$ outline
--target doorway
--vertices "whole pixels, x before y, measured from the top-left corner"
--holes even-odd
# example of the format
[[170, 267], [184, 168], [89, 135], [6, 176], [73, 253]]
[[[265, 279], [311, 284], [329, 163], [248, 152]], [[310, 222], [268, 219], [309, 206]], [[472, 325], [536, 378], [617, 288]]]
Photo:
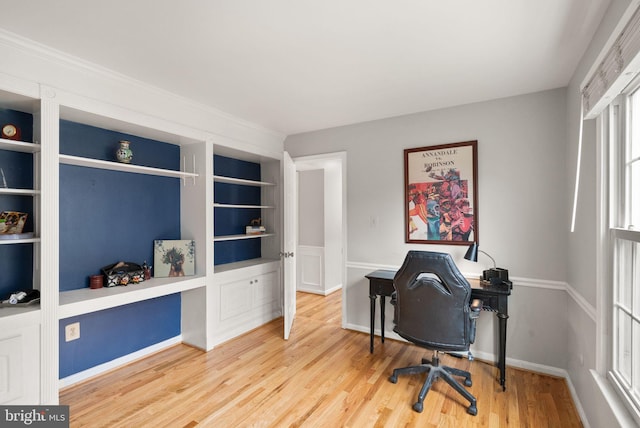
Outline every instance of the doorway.
[[296, 285], [298, 291], [326, 295], [338, 292], [342, 292], [342, 327], [346, 319], [345, 313], [344, 296], [346, 289], [347, 223], [346, 188], [346, 152], [331, 153], [293, 158], [296, 169], [298, 184], [298, 239], [296, 255], [297, 271]]

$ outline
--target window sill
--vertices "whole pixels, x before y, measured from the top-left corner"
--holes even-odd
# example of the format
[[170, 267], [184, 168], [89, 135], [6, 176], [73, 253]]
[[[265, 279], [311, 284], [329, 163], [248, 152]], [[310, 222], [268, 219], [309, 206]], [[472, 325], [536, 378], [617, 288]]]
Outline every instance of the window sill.
[[636, 426], [640, 423], [640, 414], [633, 415], [627, 407], [612, 385], [610, 380], [596, 372], [595, 370], [591, 370], [592, 376], [616, 420], [621, 427]]

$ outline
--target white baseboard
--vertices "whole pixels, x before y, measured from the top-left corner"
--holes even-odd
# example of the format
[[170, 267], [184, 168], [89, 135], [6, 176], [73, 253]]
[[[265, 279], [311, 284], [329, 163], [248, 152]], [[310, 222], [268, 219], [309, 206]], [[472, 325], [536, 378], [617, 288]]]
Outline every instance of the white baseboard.
[[182, 343], [182, 336], [180, 335], [174, 337], [113, 360], [61, 379], [59, 381], [59, 388], [63, 388], [83, 381], [106, 372], [120, 367], [124, 365], [145, 357], [176, 344]]

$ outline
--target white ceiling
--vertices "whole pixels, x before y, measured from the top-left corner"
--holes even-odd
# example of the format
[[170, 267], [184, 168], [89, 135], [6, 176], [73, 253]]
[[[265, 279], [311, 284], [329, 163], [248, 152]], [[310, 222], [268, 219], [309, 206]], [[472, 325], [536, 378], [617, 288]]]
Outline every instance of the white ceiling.
[[611, 0], [103, 0], [40, 0], [30, 1], [0, 0], [1, 28], [78, 57], [189, 98], [284, 134], [291, 134], [566, 86]]

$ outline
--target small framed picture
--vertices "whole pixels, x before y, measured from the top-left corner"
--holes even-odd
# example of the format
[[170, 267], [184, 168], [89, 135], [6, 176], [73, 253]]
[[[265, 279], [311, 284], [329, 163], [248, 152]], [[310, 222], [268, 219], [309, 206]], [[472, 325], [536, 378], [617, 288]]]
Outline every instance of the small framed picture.
[[191, 276], [195, 274], [195, 240], [154, 240], [154, 277], [172, 277]]

